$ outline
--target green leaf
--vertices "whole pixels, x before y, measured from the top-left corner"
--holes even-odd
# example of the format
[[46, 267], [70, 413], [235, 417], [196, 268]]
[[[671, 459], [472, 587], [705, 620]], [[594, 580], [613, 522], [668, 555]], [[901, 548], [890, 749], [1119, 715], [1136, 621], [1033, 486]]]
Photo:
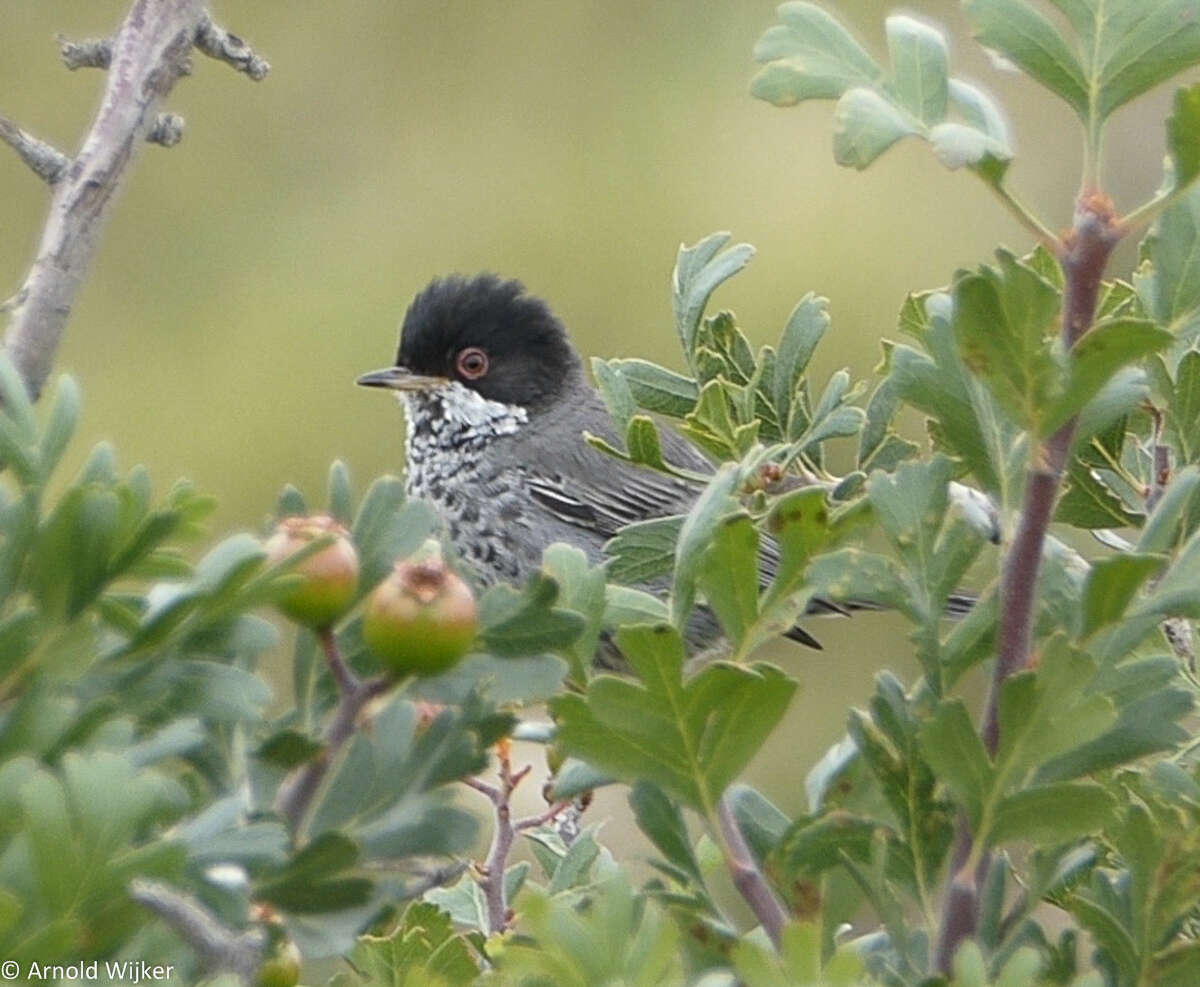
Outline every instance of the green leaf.
[[563, 695], [551, 701], [563, 749], [624, 780], [648, 779], [699, 812], [711, 816], [723, 791], [745, 766], [785, 712], [796, 684], [771, 665], [740, 666], [722, 662], [712, 663], [688, 681], [683, 680], [684, 646], [678, 632], [668, 626], [624, 628], [617, 636], [617, 644], [640, 679], [639, 683], [604, 675], [593, 678], [585, 695]]
[[935, 125], [928, 135], [934, 154], [943, 165], [952, 171], [966, 166], [978, 172], [993, 185], [1000, 185], [1012, 155], [1010, 150], [994, 138], [974, 127], [952, 122]]
[[561, 691], [569, 669], [567, 663], [552, 654], [504, 658], [479, 654], [469, 655], [448, 671], [435, 677], [419, 679], [410, 686], [408, 691], [413, 697], [444, 705], [462, 705], [474, 694], [498, 706], [525, 705], [545, 700]]
[[810, 293], [805, 295], [792, 311], [782, 333], [776, 357], [772, 397], [783, 433], [791, 434], [792, 403], [795, 399], [796, 390], [817, 346], [829, 327], [828, 300]]
[[873, 86], [882, 79], [883, 72], [871, 57], [833, 17], [815, 4], [791, 1], [777, 8], [782, 24], [771, 27], [755, 45], [754, 60], [768, 65], [755, 76], [751, 89], [753, 96], [785, 107], [807, 99], [834, 99], [855, 85]]
[[980, 273], [961, 276], [955, 284], [953, 325], [964, 363], [977, 375], [1018, 424], [1028, 428], [1042, 422], [1047, 404], [1060, 385], [1062, 373], [1054, 358], [1050, 340], [1056, 328], [1060, 304], [1059, 292], [1036, 272], [1007, 252], [999, 251], [1000, 268], [984, 267]]
[[1194, 463], [1200, 456], [1200, 351], [1189, 349], [1179, 360], [1176, 370], [1174, 385], [1170, 385], [1169, 374], [1166, 375], [1158, 397], [1165, 398], [1167, 419], [1179, 460], [1186, 463]]
[[886, 19], [886, 33], [895, 89], [901, 103], [913, 116], [927, 125], [938, 124], [945, 117], [948, 100], [948, 54], [945, 38], [939, 31], [913, 18], [902, 15], [893, 15]]
[[866, 416], [862, 409], [851, 406], [847, 403], [857, 397], [859, 388], [851, 389], [849, 373], [844, 369], [832, 375], [804, 431], [797, 439], [797, 446], [806, 451], [812, 451], [814, 447], [831, 438], [855, 436], [862, 429]]
[[362, 975], [353, 981], [373, 986], [413, 984], [417, 981], [447, 987], [472, 982], [480, 973], [472, 948], [463, 937], [455, 934], [450, 915], [430, 902], [417, 901], [408, 905], [395, 929], [386, 936], [364, 936], [359, 938], [350, 958], [351, 966]]
[[649, 412], [681, 420], [693, 409], [699, 396], [699, 388], [694, 380], [647, 361], [636, 359], [608, 360], [606, 366], [624, 383], [637, 406]]
[[1066, 479], [1066, 488], [1056, 507], [1055, 520], [1085, 529], [1116, 528], [1141, 525], [1142, 516], [1129, 510], [1119, 496], [1092, 470], [1077, 462], [1071, 466]]
[[414, 703], [395, 696], [373, 716], [372, 730], [356, 733], [324, 782], [305, 829], [312, 836], [335, 832], [341, 839], [352, 839], [366, 857], [398, 858], [413, 855], [456, 853], [470, 845], [477, 828], [472, 816], [451, 804], [449, 794], [439, 787], [485, 768], [487, 746], [512, 729], [512, 716], [494, 714], [473, 698], [461, 707], [444, 709], [429, 723], [419, 723]]
[[739, 652], [747, 633], [758, 617], [758, 532], [748, 514], [737, 514], [721, 521], [716, 527], [710, 544], [704, 552], [697, 578], [697, 586], [718, 619], [724, 632]]
[[636, 412], [637, 407], [630, 386], [620, 371], [606, 361], [594, 357], [591, 361], [592, 371], [599, 391], [607, 409], [615, 424], [618, 433], [623, 434], [627, 431], [630, 421]]
[[663, 456], [661, 444], [657, 428], [652, 419], [644, 415], [637, 415], [630, 420], [626, 434], [626, 446], [631, 462], [663, 471], [668, 468]]
[[1142, 585], [1164, 567], [1165, 561], [1161, 556], [1130, 553], [1096, 561], [1090, 567], [1084, 589], [1081, 627], [1079, 637], [1084, 640], [1103, 627], [1120, 619]]
[[1050, 21], [1023, 0], [964, 0], [964, 10], [976, 37], [983, 45], [1000, 53], [1041, 84], [1067, 101], [1085, 122], [1089, 109], [1089, 92], [1083, 66]]
[[58, 377], [50, 412], [40, 442], [38, 457], [43, 478], [48, 478], [59, 462], [75, 430], [80, 409], [80, 394], [78, 385], [72, 377], [65, 375]]
[[685, 520], [684, 516], [669, 516], [627, 525], [605, 545], [605, 552], [611, 560], [608, 569], [609, 579], [621, 583], [643, 583], [672, 572], [678, 539]]
[[256, 887], [256, 898], [269, 902], [285, 911], [299, 913], [319, 913], [337, 911], [366, 903], [371, 893], [371, 882], [363, 877], [350, 876], [359, 856], [356, 844], [344, 835], [328, 832], [318, 836], [299, 850], [286, 866]]
[[570, 648], [588, 629], [588, 621], [578, 612], [554, 605], [559, 597], [559, 583], [544, 573], [538, 573], [522, 592], [502, 584], [489, 588], [479, 601], [480, 640], [488, 651], [503, 657], [517, 657]]
[[1043, 420], [1042, 432], [1048, 435], [1084, 407], [1111, 379], [1118, 370], [1166, 348], [1174, 341], [1173, 335], [1147, 319], [1121, 318], [1098, 323], [1072, 347], [1068, 359], [1069, 378], [1065, 392], [1052, 403]]
[[1196, 185], [1161, 215], [1142, 244], [1142, 254], [1151, 264], [1148, 274], [1144, 270], [1135, 279], [1135, 286], [1148, 312], [1159, 324], [1168, 328], [1182, 343], [1192, 341], [1200, 331], [1200, 185]]
[[1176, 188], [1187, 187], [1200, 173], [1200, 83], [1195, 83], [1190, 87], [1177, 90], [1174, 98], [1173, 111], [1167, 121], [1168, 147], [1173, 167], [1174, 184]]
[[566, 655], [571, 663], [572, 678], [577, 682], [584, 682], [598, 645], [606, 611], [606, 575], [603, 565], [592, 566], [583, 551], [564, 544], [555, 544], [546, 549], [543, 558], [543, 571], [556, 582], [559, 588], [558, 604], [579, 614], [584, 620], [583, 629], [566, 650]]
[[1012, 157], [1009, 128], [1001, 110], [991, 98], [977, 87], [952, 77], [948, 82], [948, 94], [951, 101], [969, 125], [975, 130], [983, 134], [1003, 150], [1005, 157]]
[[329, 514], [343, 524], [350, 524], [352, 520], [352, 512], [353, 497], [349, 469], [342, 460], [336, 460], [331, 464], [328, 480], [328, 492]]
[[989, 843], [996, 844], [1018, 841], [1047, 846], [1076, 842], [1082, 837], [1100, 830], [1110, 818], [1115, 807], [1114, 798], [1102, 787], [1092, 783], [1063, 783], [1043, 785], [1018, 791], [1000, 801], [988, 834]]
[[1025, 468], [1024, 455], [1025, 441], [1009, 417], [998, 406], [987, 389], [967, 373], [959, 356], [952, 326], [953, 303], [950, 296], [940, 291], [907, 298], [900, 316], [900, 329], [916, 339], [924, 353], [902, 343], [885, 347], [889, 382], [895, 389], [897, 396], [931, 417], [930, 427], [935, 447], [963, 460], [984, 490], [1000, 497], [1010, 488], [1009, 477], [1016, 479]]
[[1190, 508], [1193, 497], [1200, 486], [1200, 467], [1190, 465], [1177, 473], [1168, 485], [1161, 498], [1147, 519], [1142, 529], [1136, 546], [1139, 552], [1150, 553], [1162, 553], [1171, 551], [1186, 532], [1182, 529], [1182, 523]]
[[1094, 688], [1098, 668], [1092, 659], [1070, 647], [1061, 633], [1043, 645], [1040, 664], [1035, 671], [1024, 671], [1010, 677], [1002, 687], [999, 705], [1000, 744], [996, 754], [997, 769], [1013, 784], [1017, 784], [1055, 757], [1089, 742], [1100, 736], [1116, 722], [1117, 714], [1112, 698]]
[[833, 143], [835, 160], [838, 164], [863, 170], [900, 139], [921, 133], [919, 125], [875, 89], [855, 88], [849, 90], [839, 99], [834, 111], [833, 126]]
[[924, 757], [955, 795], [974, 826], [978, 825], [981, 811], [994, 783], [994, 769], [962, 701], [956, 699], [940, 702], [932, 715], [921, 727], [918, 736]]
[[789, 817], [758, 791], [746, 784], [735, 783], [730, 788], [725, 798], [732, 807], [735, 821], [756, 859], [762, 861], [779, 842], [791, 824]]
[[770, 858], [769, 868], [771, 872], [783, 875], [786, 884], [791, 885], [805, 879], [811, 879], [842, 863], [844, 857], [864, 863], [869, 861], [872, 844], [878, 825], [872, 820], [835, 808], [817, 817], [801, 816], [782, 835]]
[[560, 801], [577, 797], [614, 783], [616, 779], [609, 774], [598, 769], [577, 758], [568, 757], [555, 775], [552, 793], [554, 798]]
[[671, 621], [677, 627], [682, 627], [692, 609], [695, 597], [696, 581], [703, 565], [704, 554], [713, 536], [718, 521], [736, 507], [734, 495], [742, 475], [736, 464], [726, 464], [720, 468], [697, 499], [680, 527], [675, 550], [675, 563], [670, 603]]
[[642, 902], [630, 889], [626, 878], [617, 873], [594, 885], [589, 894], [590, 906], [580, 909], [577, 895], [551, 897], [531, 890], [522, 897], [519, 908], [532, 937], [531, 945], [513, 938], [488, 949], [503, 984], [553, 984], [557, 987], [588, 987], [600, 984], [621, 984], [630, 987], [653, 987], [684, 982], [679, 935], [675, 923], [666, 918], [655, 904]]
[[729, 233], [714, 233], [692, 247], [680, 247], [673, 276], [673, 298], [676, 327], [685, 353], [690, 363], [694, 356], [697, 329], [710, 297], [719, 285], [740, 271], [750, 261], [755, 249], [748, 244], [739, 244], [721, 252], [731, 238]]
[[629, 798], [638, 826], [669, 863], [687, 875], [699, 885], [703, 887], [704, 880], [693, 850], [681, 809], [657, 786], [645, 780], [634, 783]]
[[277, 765], [286, 769], [290, 769], [311, 759], [323, 749], [320, 743], [307, 735], [294, 730], [283, 730], [269, 737], [260, 744], [255, 754], [258, 759]]
[[109, 579], [111, 561], [116, 546], [121, 504], [115, 491], [93, 484], [74, 486], [65, 494], [40, 531], [34, 548], [30, 578], [34, 593], [45, 610], [69, 618], [76, 616], [95, 599]]
[[668, 622], [669, 613], [664, 603], [657, 597], [643, 591], [609, 583], [604, 590], [606, 599], [603, 623], [606, 628], [615, 629], [628, 624], [655, 624]]
[[403, 483], [396, 478], [384, 476], [373, 482], [363, 498], [353, 524], [352, 536], [360, 557], [360, 576], [358, 596], [362, 598], [390, 572], [395, 562], [412, 554], [436, 531], [439, 522], [437, 514], [430, 504], [420, 500], [406, 501]]

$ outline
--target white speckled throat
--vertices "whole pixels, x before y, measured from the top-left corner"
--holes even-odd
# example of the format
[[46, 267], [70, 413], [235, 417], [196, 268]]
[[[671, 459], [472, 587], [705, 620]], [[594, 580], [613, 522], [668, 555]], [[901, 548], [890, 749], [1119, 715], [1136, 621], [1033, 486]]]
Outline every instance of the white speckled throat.
[[425, 440], [436, 445], [460, 446], [515, 432], [529, 420], [526, 408], [487, 399], [456, 381], [451, 381], [448, 385], [431, 392], [398, 392], [397, 396], [405, 407], [409, 422], [410, 437], [423, 431]]

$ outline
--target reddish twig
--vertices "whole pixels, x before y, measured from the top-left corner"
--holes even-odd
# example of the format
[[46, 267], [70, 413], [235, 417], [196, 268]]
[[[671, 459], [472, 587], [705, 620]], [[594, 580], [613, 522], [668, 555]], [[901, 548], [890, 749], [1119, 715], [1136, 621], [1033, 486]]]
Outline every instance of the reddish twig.
[[532, 770], [532, 764], [513, 772], [508, 741], [501, 741], [497, 746], [499, 786], [472, 777], [463, 779], [464, 783], [487, 798], [492, 803], [495, 819], [492, 842], [485, 862], [478, 867], [478, 882], [483, 893], [487, 908], [488, 934], [500, 933], [509, 927], [511, 917], [505, 884], [508, 861], [516, 834], [549, 823], [568, 805], [564, 802], [556, 803], [544, 812], [513, 821], [511, 811], [511, 795]]
[[718, 802], [717, 814], [723, 852], [734, 885], [758, 920], [776, 948], [781, 946], [782, 933], [787, 921], [787, 917], [782, 905], [759, 868], [737, 823], [730, 799], [728, 794]]
[[286, 821], [294, 837], [301, 832], [305, 818], [335, 755], [355, 731], [359, 715], [371, 700], [387, 691], [393, 682], [383, 677], [366, 680], [359, 679], [344, 661], [332, 630], [325, 629], [318, 633], [328, 666], [342, 696], [326, 729], [323, 748], [318, 754], [288, 776], [281, 785], [275, 803], [276, 812]]
[[[997, 651], [981, 734], [989, 754], [994, 755], [1000, 745], [999, 707], [1005, 681], [1029, 665], [1036, 612], [1036, 590], [1045, 541], [1069, 460], [1078, 420], [1074, 417], [1060, 427], [1038, 451], [1029, 473], [1020, 521], [1002, 567]], [[1080, 197], [1073, 230], [1062, 242], [1059, 258], [1065, 281], [1061, 340], [1068, 351], [1092, 327], [1106, 265], [1120, 237], [1110, 201], [1092, 191]], [[986, 866], [987, 853], [980, 853], [965, 819], [960, 818], [951, 865], [951, 880], [947, 890], [934, 958], [937, 971], [949, 975], [958, 946], [973, 932], [979, 919], [978, 881], [962, 870], [973, 857]]]

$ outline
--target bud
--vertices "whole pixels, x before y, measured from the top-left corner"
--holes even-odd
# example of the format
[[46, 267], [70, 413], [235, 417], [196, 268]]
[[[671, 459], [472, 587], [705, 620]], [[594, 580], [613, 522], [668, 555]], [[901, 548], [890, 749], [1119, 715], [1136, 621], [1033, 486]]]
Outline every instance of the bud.
[[448, 569], [442, 559], [436, 558], [397, 563], [392, 573], [371, 594], [364, 614], [363, 637], [370, 651], [397, 677], [410, 674], [422, 676], [439, 674], [455, 665], [471, 646], [477, 632], [477, 608], [472, 592], [461, 578]]
[[359, 564], [357, 553], [344, 526], [328, 516], [317, 515], [308, 517], [291, 517], [281, 520], [265, 546], [268, 560], [273, 566], [283, 562], [318, 539], [333, 536], [332, 543], [297, 564], [291, 571], [303, 580], [277, 602], [279, 609], [297, 623], [315, 629], [327, 628], [344, 615], [353, 601], [358, 586]]

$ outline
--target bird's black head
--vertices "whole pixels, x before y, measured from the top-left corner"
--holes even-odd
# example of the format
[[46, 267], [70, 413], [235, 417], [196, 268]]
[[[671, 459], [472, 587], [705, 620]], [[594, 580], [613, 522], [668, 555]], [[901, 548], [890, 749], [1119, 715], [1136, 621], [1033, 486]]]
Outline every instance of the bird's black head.
[[[492, 401], [518, 406], [534, 412], [544, 409], [570, 384], [581, 378], [581, 365], [563, 326], [544, 301], [526, 293], [520, 281], [502, 279], [491, 273], [467, 278], [457, 275], [435, 279], [412, 300], [404, 319], [396, 362], [409, 381], [455, 381]], [[386, 384], [380, 379], [379, 385], [421, 390], [420, 385]], [[375, 383], [371, 374], [360, 382]]]

